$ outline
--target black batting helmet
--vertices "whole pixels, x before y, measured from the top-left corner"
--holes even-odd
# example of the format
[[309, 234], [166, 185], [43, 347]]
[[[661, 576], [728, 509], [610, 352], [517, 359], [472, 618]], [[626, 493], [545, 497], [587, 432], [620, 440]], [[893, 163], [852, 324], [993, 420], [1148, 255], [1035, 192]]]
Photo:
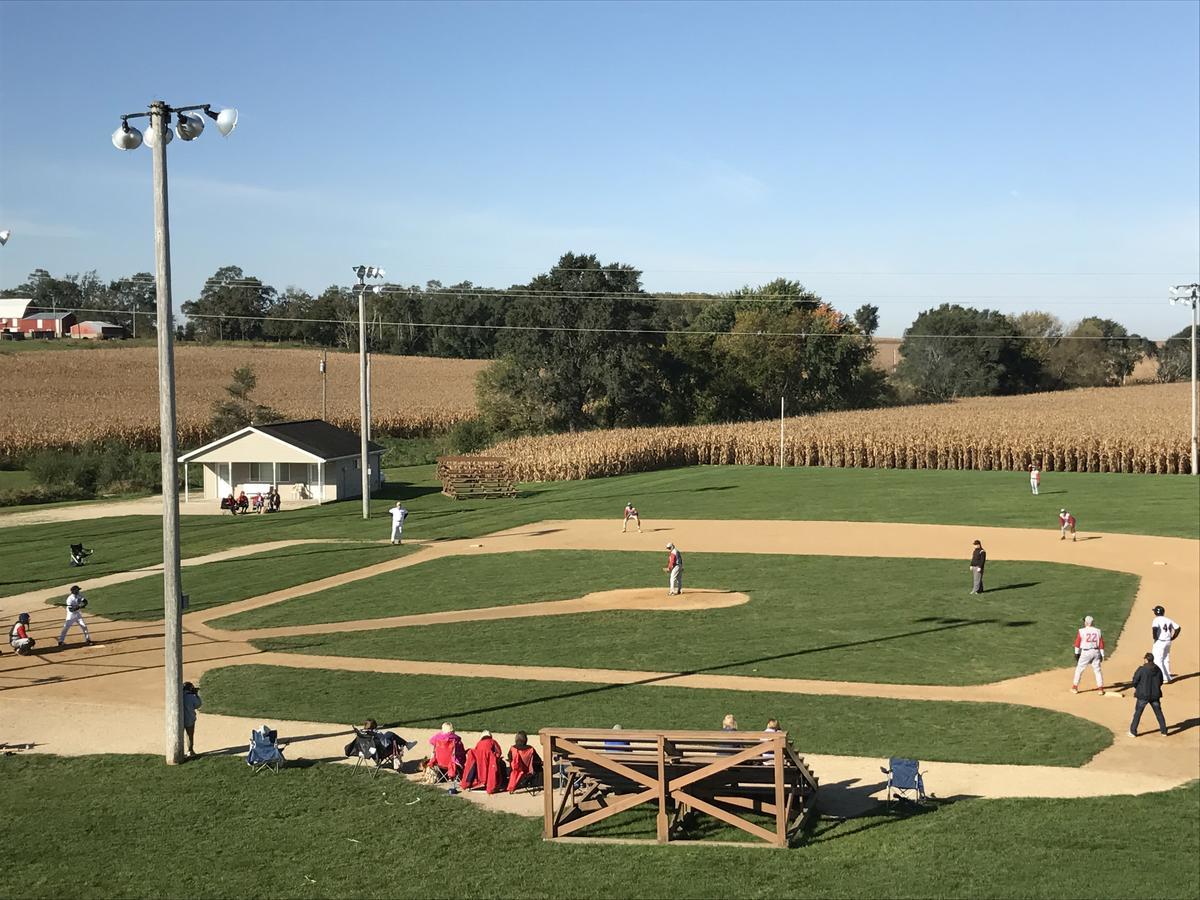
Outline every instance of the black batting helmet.
[[18, 617], [18, 621], [22, 624], [28, 625], [30, 622], [30, 614], [27, 612], [21, 612]]
[[1165, 615], [1165, 610], [1163, 606], [1159, 605], [1153, 608], [1153, 611], [1156, 616], [1161, 616]]

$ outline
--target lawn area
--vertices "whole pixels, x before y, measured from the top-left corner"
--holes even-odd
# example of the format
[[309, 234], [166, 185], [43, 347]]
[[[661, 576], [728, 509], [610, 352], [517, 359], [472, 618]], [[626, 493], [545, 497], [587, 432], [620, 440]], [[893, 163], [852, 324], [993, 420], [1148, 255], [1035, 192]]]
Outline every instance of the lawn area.
[[435, 727], [449, 719], [461, 730], [526, 731], [531, 734], [544, 727], [607, 727], [717, 730], [725, 713], [733, 713], [743, 728], [760, 730], [771, 716], [780, 719], [800, 752], [887, 758], [894, 755], [949, 762], [1080, 766], [1112, 743], [1109, 730], [1080, 718], [1043, 709], [996, 703], [897, 700], [881, 698], [689, 689], [646, 685], [604, 685], [570, 682], [531, 682], [506, 679], [399, 675], [248, 665], [209, 670], [200, 683], [206, 712], [261, 718], [353, 723], [371, 717], [401, 731], [405, 727]]
[[[692, 585], [746, 592], [751, 602], [739, 606], [699, 611], [617, 611], [257, 639], [254, 644], [263, 649], [345, 656], [730, 674], [916, 684], [981, 684], [1065, 665], [1063, 650], [1085, 612], [1113, 631], [1127, 616], [1139, 581], [1134, 575], [1043, 562], [1007, 562], [990, 568], [991, 588], [982, 597], [969, 596], [963, 563], [952, 560], [855, 558], [692, 553], [687, 560]], [[589, 591], [661, 583], [660, 554], [586, 551], [533, 551], [437, 561], [227, 619], [233, 624], [278, 624], [380, 616], [379, 597], [396, 597], [389, 614], [579, 596]]]
[[[411, 551], [412, 547], [371, 544], [349, 544], [332, 543], [290, 546], [240, 558], [182, 568], [182, 590], [189, 595], [189, 612], [254, 597], [394, 559]], [[89, 611], [113, 619], [156, 619], [162, 617], [163, 591], [161, 574], [154, 574], [135, 581], [88, 591]], [[59, 605], [66, 603], [64, 598], [54, 601]]]
[[[817, 821], [798, 850], [759, 853], [727, 847], [697, 848], [544, 843], [540, 820], [495, 813], [391, 775], [368, 779], [343, 766], [291, 767], [276, 776], [251, 778], [241, 760], [214, 757], [171, 768], [152, 758], [103, 756], [72, 758], [21, 755], [2, 762], [10, 796], [36, 798], [38, 814], [7, 816], [3, 836], [10, 865], [0, 892], [7, 897], [62, 897], [64, 888], [85, 897], [497, 897], [871, 897], [1057, 898], [1090, 895], [1139, 898], [1195, 898], [1200, 886], [1193, 850], [1200, 839], [1200, 787], [1194, 784], [1161, 794], [1089, 799], [1083, 823], [1078, 800], [968, 800], [943, 804], [921, 814], [876, 814], [843, 822]], [[51, 851], [54, 835], [70, 835], [71, 853]], [[1087, 884], [1080, 886], [1080, 869], [1063, 860], [1085, 860]]]
[[[388, 536], [387, 507], [403, 498], [411, 512], [404, 536], [413, 540], [470, 537], [547, 519], [618, 517], [624, 502], [633, 498], [649, 525], [656, 518], [763, 518], [969, 524], [1054, 529], [1058, 507], [1070, 506], [1083, 532], [1108, 531], [1200, 538], [1200, 486], [1195, 479], [1177, 476], [1047, 473], [1042, 497], [1031, 497], [1022, 473], [750, 467], [697, 467], [578, 482], [557, 482], [525, 486], [518, 500], [453, 501], [441, 495], [432, 465], [389, 470], [389, 482], [372, 504], [372, 520], [364, 521], [356, 501], [285, 512], [281, 516], [181, 517], [183, 555], [192, 556], [243, 544], [295, 537], [366, 540]], [[65, 554], [69, 544], [80, 541], [98, 550], [89, 574], [98, 575], [161, 563], [161, 530], [156, 517], [140, 516], [20, 527], [0, 540], [0, 596], [71, 582]]]
[[0, 493], [8, 490], [31, 487], [34, 483], [32, 473], [24, 469], [0, 469]]

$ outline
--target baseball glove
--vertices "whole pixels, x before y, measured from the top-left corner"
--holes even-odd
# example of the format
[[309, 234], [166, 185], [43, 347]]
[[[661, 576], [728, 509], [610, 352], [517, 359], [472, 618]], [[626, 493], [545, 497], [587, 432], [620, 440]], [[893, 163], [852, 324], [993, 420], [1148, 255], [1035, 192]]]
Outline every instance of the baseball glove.
[[78, 609], [82, 610], [82, 609], [86, 608], [88, 604], [88, 600], [85, 598], [80, 598], [78, 605]]

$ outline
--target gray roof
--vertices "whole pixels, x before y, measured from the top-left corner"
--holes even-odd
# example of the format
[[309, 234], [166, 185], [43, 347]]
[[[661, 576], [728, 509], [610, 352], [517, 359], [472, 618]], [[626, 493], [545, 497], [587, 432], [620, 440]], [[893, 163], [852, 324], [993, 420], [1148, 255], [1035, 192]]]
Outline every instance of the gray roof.
[[[333, 425], [320, 419], [310, 419], [253, 426], [255, 430], [275, 437], [298, 448], [327, 460], [351, 456], [360, 452], [360, 436], [356, 433]], [[373, 442], [368, 442], [369, 452], [383, 452], [385, 448]]]
[[60, 311], [56, 312], [39, 312], [26, 314], [23, 318], [28, 319], [41, 319], [45, 320], [64, 319], [68, 316], [75, 316], [74, 312], [70, 311]]

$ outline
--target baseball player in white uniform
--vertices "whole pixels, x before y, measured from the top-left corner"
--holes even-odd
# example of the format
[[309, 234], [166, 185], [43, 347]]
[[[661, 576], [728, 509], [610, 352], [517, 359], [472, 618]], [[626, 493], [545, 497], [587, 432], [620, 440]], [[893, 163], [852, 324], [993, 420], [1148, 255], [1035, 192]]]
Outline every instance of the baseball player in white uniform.
[[88, 629], [81, 612], [87, 605], [87, 600], [78, 585], [73, 585], [66, 600], [67, 611], [65, 621], [57, 641], [59, 647], [64, 646], [67, 634], [72, 625], [78, 624], [83, 633], [85, 645], [92, 645]]
[[1084, 616], [1082, 628], [1078, 629], [1074, 645], [1074, 652], [1077, 659], [1072, 688], [1072, 693], [1078, 693], [1079, 682], [1085, 668], [1090, 665], [1094, 672], [1098, 692], [1102, 697], [1105, 693], [1101, 665], [1105, 654], [1102, 634], [1100, 629], [1093, 626], [1093, 616]]
[[1040, 472], [1036, 465], [1032, 465], [1029, 467], [1030, 477], [1030, 484], [1032, 495], [1036, 496], [1039, 494]]
[[399, 500], [396, 505], [389, 510], [392, 519], [391, 542], [394, 545], [402, 543], [402, 533], [403, 525], [409, 513]]
[[624, 517], [622, 533], [626, 533], [628, 522], [632, 519], [635, 523], [640, 534], [642, 531], [639, 513], [632, 501], [629, 501], [624, 510]]
[[1181, 627], [1173, 620], [1166, 616], [1164, 607], [1160, 605], [1153, 608], [1155, 616], [1151, 623], [1153, 643], [1152, 650], [1154, 662], [1159, 668], [1162, 673], [1164, 683], [1170, 683], [1173, 677], [1170, 671], [1169, 656], [1172, 642], [1176, 639], [1181, 631]]

